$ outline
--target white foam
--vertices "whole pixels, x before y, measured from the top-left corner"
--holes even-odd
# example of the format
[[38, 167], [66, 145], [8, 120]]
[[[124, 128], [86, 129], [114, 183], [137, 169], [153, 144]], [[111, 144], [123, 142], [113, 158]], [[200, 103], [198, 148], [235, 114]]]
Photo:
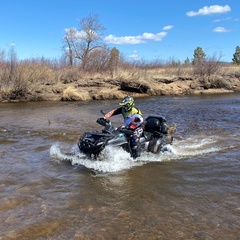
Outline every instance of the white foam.
[[65, 153], [61, 152], [61, 148], [59, 144], [55, 144], [51, 147], [50, 152], [50, 154], [52, 158], [56, 158], [56, 159], [64, 161], [68, 160], [69, 161], [74, 165], [82, 165], [90, 169], [92, 169], [96, 171], [107, 173], [111, 173], [118, 172], [123, 170], [133, 168], [131, 167], [142, 165], [143, 163], [133, 160], [130, 156], [130, 154], [121, 149], [116, 148], [108, 147], [103, 151], [98, 160], [92, 160], [86, 157], [83, 153], [79, 152], [79, 150], [74, 153]]
[[170, 160], [172, 153], [166, 152], [159, 154], [155, 154], [143, 152], [140, 158], [134, 159], [130, 156], [130, 154], [119, 148], [109, 147], [105, 148], [100, 155], [98, 160], [92, 160], [86, 157], [83, 153], [79, 152], [78, 148], [76, 147], [73, 148], [71, 153], [66, 153], [62, 152], [63, 147], [57, 143], [52, 145], [50, 149], [50, 154], [53, 159], [64, 161], [70, 161], [72, 165], [81, 165], [94, 170], [98, 172], [107, 173], [113, 173], [133, 168], [133, 167], [140, 166], [149, 162], [160, 162]]
[[191, 137], [184, 140], [179, 141], [175, 141], [174, 144], [175, 154], [179, 156], [179, 157], [184, 155], [185, 156], [193, 156], [205, 154], [219, 151], [221, 148], [217, 146], [217, 142], [220, 140], [218, 138], [214, 136], [210, 137], [202, 136], [199, 136], [195, 137]]
[[87, 168], [92, 169], [98, 172], [107, 173], [113, 173], [125, 170], [151, 162], [157, 162], [168, 161], [185, 158], [189, 156], [195, 156], [219, 151], [221, 148], [216, 145], [218, 140], [216, 137], [202, 138], [198, 135], [197, 138], [192, 137], [184, 140], [174, 140], [173, 145], [167, 145], [165, 151], [158, 154], [154, 154], [149, 152], [143, 152], [140, 158], [137, 158], [137, 160], [132, 159], [129, 153], [120, 148], [108, 147], [104, 149], [100, 155], [98, 160], [92, 160], [86, 157], [83, 153], [79, 152], [78, 146], [73, 146], [70, 153], [68, 149], [66, 153], [64, 153], [66, 150], [66, 146], [60, 146], [60, 144], [55, 144], [51, 147], [50, 152], [51, 157], [63, 161], [70, 161], [74, 165], [81, 165]]

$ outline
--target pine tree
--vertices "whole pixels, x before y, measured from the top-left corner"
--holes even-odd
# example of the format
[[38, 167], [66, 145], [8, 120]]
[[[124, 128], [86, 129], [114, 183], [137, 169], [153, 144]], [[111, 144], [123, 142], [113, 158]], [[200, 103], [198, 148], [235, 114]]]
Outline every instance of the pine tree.
[[206, 55], [202, 48], [201, 47], [197, 47], [194, 51], [194, 53], [192, 63], [195, 65], [201, 63], [205, 60]]
[[188, 57], [187, 57], [184, 62], [184, 65], [189, 65], [190, 63], [190, 61]]
[[110, 71], [113, 78], [113, 76], [114, 72], [117, 68], [120, 58], [120, 53], [118, 49], [114, 47], [114, 48], [111, 49], [110, 56], [108, 63], [108, 68]]
[[234, 52], [233, 57], [232, 59], [233, 63], [238, 64], [240, 64], [240, 48], [238, 45], [235, 50], [235, 54]]

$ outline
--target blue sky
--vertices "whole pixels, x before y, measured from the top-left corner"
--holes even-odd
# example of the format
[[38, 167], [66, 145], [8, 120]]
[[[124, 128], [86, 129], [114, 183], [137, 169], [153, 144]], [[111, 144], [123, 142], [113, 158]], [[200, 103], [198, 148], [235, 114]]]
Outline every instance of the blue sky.
[[139, 59], [150, 60], [159, 59], [167, 61], [173, 58], [177, 60], [184, 61], [187, 57], [192, 60], [194, 49], [201, 46], [209, 58], [214, 55], [218, 57], [222, 55], [221, 60], [231, 62], [236, 46], [240, 45], [240, 0], [170, 0], [166, 1], [156, 0], [123, 0], [119, 1], [115, 0], [0, 0], [0, 7], [1, 11], [0, 18], [1, 25], [0, 38], [0, 50], [7, 50], [14, 46], [19, 59], [29, 59], [37, 57], [58, 58], [62, 55], [62, 39], [65, 33], [65, 29], [72, 27], [78, 28], [80, 20], [91, 15], [98, 15], [99, 21], [105, 28], [105, 41], [109, 47], [116, 47], [128, 60], [133, 59]]

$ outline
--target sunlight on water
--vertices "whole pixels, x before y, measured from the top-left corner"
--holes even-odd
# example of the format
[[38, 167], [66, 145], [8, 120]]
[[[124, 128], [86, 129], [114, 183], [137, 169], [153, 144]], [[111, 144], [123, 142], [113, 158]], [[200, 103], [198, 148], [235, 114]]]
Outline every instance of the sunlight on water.
[[111, 173], [117, 172], [128, 169], [145, 164], [151, 162], [159, 162], [175, 160], [180, 159], [191, 156], [195, 156], [219, 151], [223, 148], [217, 147], [218, 137], [200, 138], [199, 136], [196, 138], [192, 137], [185, 140], [175, 140], [173, 145], [167, 145], [165, 151], [158, 154], [153, 154], [149, 152], [143, 152], [140, 158], [135, 160], [130, 157], [130, 154], [121, 149], [117, 148], [109, 147], [105, 148], [101, 154], [98, 160], [92, 160], [88, 158], [82, 153], [80, 153], [77, 146], [74, 146], [69, 154], [69, 151], [65, 152], [64, 147], [59, 145], [60, 144], [55, 144], [51, 147], [50, 152], [51, 157], [63, 161], [69, 161], [73, 165], [81, 165], [98, 172]]

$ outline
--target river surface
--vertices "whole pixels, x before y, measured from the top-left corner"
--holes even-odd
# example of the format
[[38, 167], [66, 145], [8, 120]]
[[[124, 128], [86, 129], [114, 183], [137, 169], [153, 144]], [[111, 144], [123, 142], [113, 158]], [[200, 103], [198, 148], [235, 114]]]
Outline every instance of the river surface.
[[[127, 153], [118, 149], [106, 149], [102, 161], [93, 161], [86, 158], [77, 148], [77, 141], [85, 131], [100, 130], [101, 126], [96, 124], [96, 118], [101, 117], [100, 109], [107, 111], [118, 106], [118, 101], [58, 102], [0, 103], [0, 239], [34, 240], [51, 239], [69, 240], [86, 239], [159, 239], [170, 240], [179, 239], [240, 240], [240, 93], [234, 94], [170, 97], [156, 97], [136, 99], [136, 106], [140, 108], [145, 116], [149, 114], [159, 114], [178, 125], [171, 151], [160, 155], [144, 153], [138, 161], [131, 159]], [[122, 125], [122, 116], [116, 116], [111, 119], [114, 125]]]

